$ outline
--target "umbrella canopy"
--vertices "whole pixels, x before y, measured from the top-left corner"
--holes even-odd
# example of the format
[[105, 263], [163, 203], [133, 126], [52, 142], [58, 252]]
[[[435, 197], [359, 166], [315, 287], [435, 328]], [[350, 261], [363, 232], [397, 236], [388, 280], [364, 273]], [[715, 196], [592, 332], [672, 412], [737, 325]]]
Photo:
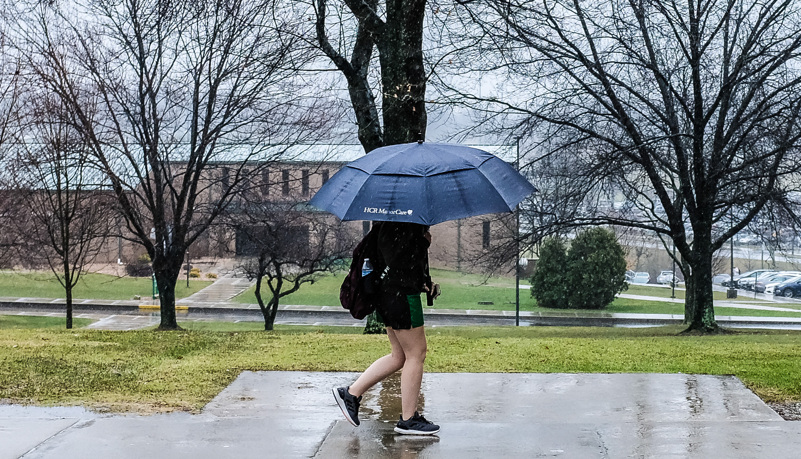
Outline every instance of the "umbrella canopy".
[[330, 212], [344, 220], [365, 220], [407, 222], [429, 225], [451, 220], [492, 213], [511, 212], [519, 203], [536, 189], [510, 165], [494, 155], [479, 149], [458, 145], [419, 142], [381, 147], [348, 164], [335, 174], [315, 195], [309, 204]]

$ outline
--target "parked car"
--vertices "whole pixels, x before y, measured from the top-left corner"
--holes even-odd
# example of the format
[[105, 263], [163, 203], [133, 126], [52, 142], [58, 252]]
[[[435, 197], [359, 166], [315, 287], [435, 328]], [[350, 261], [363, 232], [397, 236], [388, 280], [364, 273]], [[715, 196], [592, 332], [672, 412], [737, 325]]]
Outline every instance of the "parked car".
[[774, 292], [774, 296], [781, 296], [789, 298], [797, 297], [801, 297], [801, 278], [797, 278], [797, 279], [784, 282], [775, 287]]
[[767, 273], [759, 275], [758, 279], [754, 278], [756, 282], [751, 286], [750, 290], [756, 291], [758, 293], [764, 293], [765, 284], [771, 281], [776, 278], [782, 279], [781, 282], [789, 278], [785, 277], [783, 279], [782, 272], [774, 272], [772, 273]]
[[775, 288], [785, 282], [789, 282], [801, 280], [801, 274], [798, 275], [789, 277], [783, 281], [779, 282], [774, 279], [774, 280], [766, 284], [764, 293], [766, 294], [775, 295]]
[[758, 293], [767, 293], [766, 288], [768, 284], [773, 284], [775, 286], [794, 277], [801, 276], [801, 272], [796, 272], [783, 271], [769, 274], [760, 277], [754, 285], [753, 290]]
[[646, 284], [650, 282], [650, 274], [647, 272], [635, 272], [633, 277], [630, 283], [642, 284]]
[[735, 276], [734, 283], [735, 283], [735, 287], [744, 289], [749, 290], [753, 289], [753, 285], [757, 279], [757, 277], [762, 277], [766, 273], [773, 273], [777, 271], [770, 269], [761, 269], [759, 270], [753, 270], [745, 273], [739, 276]]
[[674, 273], [670, 270], [662, 270], [656, 279], [657, 284], [666, 284], [671, 285], [674, 281]]
[[757, 234], [751, 233], [739, 233], [735, 237], [736, 241], [741, 244], [754, 244], [759, 243], [761, 239]]
[[635, 272], [631, 270], [627, 270], [625, 274], [625, 281], [629, 283], [631, 283], [632, 282], [635, 275]]
[[730, 282], [731, 276], [728, 274], [721, 273], [719, 274], [714, 275], [712, 280], [713, 284], [718, 284], [724, 286], [728, 286], [729, 282]]

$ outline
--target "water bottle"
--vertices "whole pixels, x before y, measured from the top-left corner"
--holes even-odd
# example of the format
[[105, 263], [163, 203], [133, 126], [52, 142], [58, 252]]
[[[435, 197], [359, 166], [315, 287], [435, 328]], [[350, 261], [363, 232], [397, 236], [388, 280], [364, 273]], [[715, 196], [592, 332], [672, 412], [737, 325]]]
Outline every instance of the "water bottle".
[[368, 275], [373, 271], [373, 266], [369, 258], [365, 258], [363, 263], [361, 276], [364, 278]]

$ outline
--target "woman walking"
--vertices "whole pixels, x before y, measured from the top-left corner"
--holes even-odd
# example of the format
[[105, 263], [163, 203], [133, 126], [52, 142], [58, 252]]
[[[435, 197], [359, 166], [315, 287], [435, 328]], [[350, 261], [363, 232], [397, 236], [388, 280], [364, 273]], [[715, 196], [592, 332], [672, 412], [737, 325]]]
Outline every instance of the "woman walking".
[[421, 298], [421, 293], [425, 292], [435, 297], [439, 295], [439, 286], [432, 283], [428, 273], [428, 250], [432, 238], [428, 226], [411, 223], [381, 222], [374, 225], [373, 231], [378, 230], [378, 248], [387, 267], [382, 283], [381, 301], [377, 309], [378, 315], [385, 325], [391, 348], [391, 352], [375, 361], [349, 387], [333, 388], [334, 396], [347, 420], [355, 426], [359, 426], [358, 411], [362, 396], [368, 389], [397, 371], [402, 369], [401, 384], [402, 413], [394, 430], [400, 434], [431, 435], [439, 432], [439, 426], [432, 423], [419, 414], [417, 408], [427, 348]]

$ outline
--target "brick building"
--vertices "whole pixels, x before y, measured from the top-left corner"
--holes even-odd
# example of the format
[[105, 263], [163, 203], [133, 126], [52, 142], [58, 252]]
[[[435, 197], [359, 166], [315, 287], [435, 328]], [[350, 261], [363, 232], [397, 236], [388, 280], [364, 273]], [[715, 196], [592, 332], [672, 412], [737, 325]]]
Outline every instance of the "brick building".
[[[230, 203], [226, 210], [230, 215], [248, 203], [267, 202], [285, 206], [295, 212], [320, 212], [306, 204], [325, 182], [347, 163], [363, 155], [363, 149], [359, 145], [307, 147], [299, 153], [287, 155], [292, 159], [242, 165], [242, 161], [220, 162], [209, 165], [204, 191], [199, 200], [201, 206], [214, 203], [224, 189], [231, 186], [243, 186], [241, 194]], [[514, 219], [513, 214], [494, 214], [441, 223], [431, 228], [433, 242], [430, 253], [432, 267], [474, 272], [480, 270], [476, 260], [485, 259], [514, 235]], [[239, 256], [247, 256], [247, 238], [224, 226], [220, 225], [213, 227], [189, 248], [189, 259], [211, 263], [223, 263]], [[110, 263], [130, 263], [145, 251], [120, 236], [109, 239], [99, 261]], [[370, 229], [370, 222], [345, 222], [353, 239], [346, 243], [354, 244]], [[509, 147], [480, 147], [497, 154], [510, 152]], [[337, 218], [330, 214], [331, 221], [335, 222]], [[124, 225], [120, 221], [119, 229], [123, 231]], [[510, 260], [509, 269], [514, 266]], [[245, 178], [237, 182], [237, 177]]]

